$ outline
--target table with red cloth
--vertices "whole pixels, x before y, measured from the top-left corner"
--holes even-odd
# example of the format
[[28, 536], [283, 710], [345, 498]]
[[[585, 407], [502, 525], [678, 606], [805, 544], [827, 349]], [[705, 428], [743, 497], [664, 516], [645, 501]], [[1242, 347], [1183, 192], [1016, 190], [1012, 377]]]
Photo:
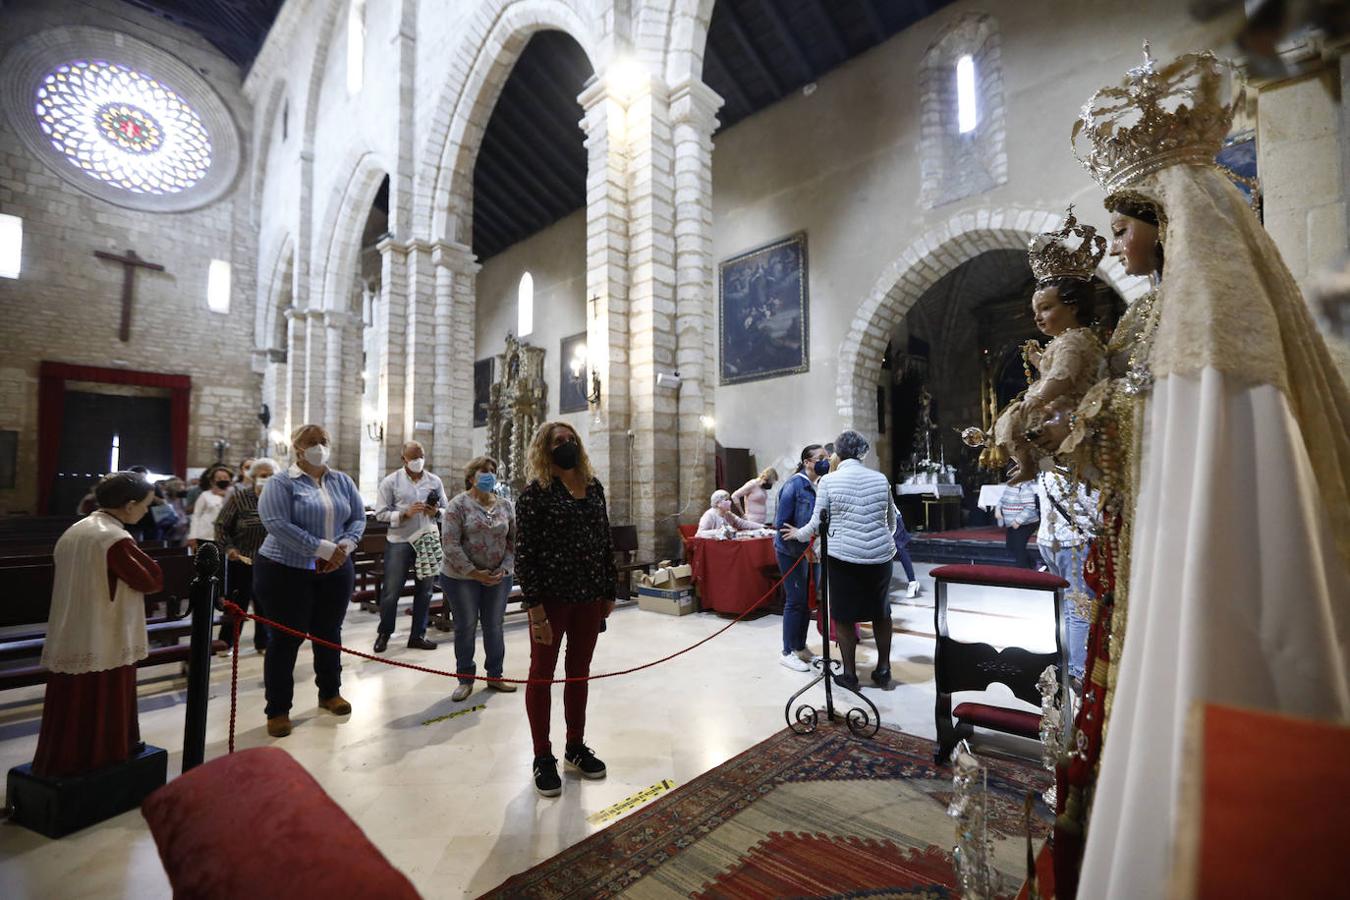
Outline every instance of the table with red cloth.
[[766, 538], [722, 540], [695, 538], [689, 541], [690, 561], [702, 608], [722, 613], [741, 614], [773, 588], [779, 577], [773, 539]]

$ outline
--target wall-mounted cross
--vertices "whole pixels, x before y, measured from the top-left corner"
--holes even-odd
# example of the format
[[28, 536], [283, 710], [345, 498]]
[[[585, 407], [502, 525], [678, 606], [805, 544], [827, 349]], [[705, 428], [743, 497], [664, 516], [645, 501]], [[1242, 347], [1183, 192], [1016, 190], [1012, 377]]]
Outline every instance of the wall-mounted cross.
[[594, 318], [599, 300], [598, 294], [594, 295], [590, 298], [591, 306], [591, 317]]
[[134, 297], [135, 268], [145, 268], [154, 271], [164, 271], [164, 266], [143, 260], [132, 250], [127, 250], [125, 257], [102, 251], [95, 251], [94, 256], [107, 261], [118, 262], [124, 266], [124, 277], [121, 301], [122, 305], [119, 333], [120, 341], [129, 342], [132, 304]]

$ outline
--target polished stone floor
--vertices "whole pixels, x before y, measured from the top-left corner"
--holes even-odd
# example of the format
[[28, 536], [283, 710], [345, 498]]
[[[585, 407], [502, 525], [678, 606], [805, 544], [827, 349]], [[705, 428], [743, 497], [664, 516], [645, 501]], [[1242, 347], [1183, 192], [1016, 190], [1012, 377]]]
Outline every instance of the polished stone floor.
[[[521, 695], [479, 691], [458, 705], [448, 699], [454, 684], [443, 678], [348, 657], [342, 691], [355, 707], [350, 718], [337, 718], [312, 706], [312, 668], [304, 651], [298, 664], [294, 734], [281, 740], [268, 739], [263, 723], [262, 659], [250, 650], [241, 656], [238, 747], [276, 744], [295, 756], [427, 898], [475, 896], [598, 830], [587, 817], [666, 778], [683, 784], [784, 727], [784, 702], [809, 677], [778, 665], [781, 619], [773, 615], [741, 622], [699, 649], [655, 668], [592, 685], [587, 741], [608, 764], [608, 779], [584, 783], [568, 775], [560, 799], [538, 798], [530, 781], [531, 746]], [[0, 898], [154, 898], [171, 896], [152, 838], [136, 810], [55, 842], [8, 823], [0, 824]], [[933, 737], [932, 593], [925, 566], [918, 566], [925, 591], [916, 601], [906, 601], [896, 580], [892, 669], [898, 684], [885, 691], [866, 688], [888, 727]], [[1043, 595], [952, 588], [953, 636], [1042, 649], [1054, 644], [1047, 603]], [[711, 614], [669, 617], [628, 606], [617, 610], [597, 649], [593, 672], [614, 671], [664, 656], [713, 633], [727, 622]], [[174, 666], [142, 671], [140, 721], [144, 739], [171, 750], [170, 773], [180, 769], [186, 685]], [[43, 692], [35, 688], [0, 694], [0, 763], [6, 769], [32, 759]], [[226, 753], [230, 672], [228, 656], [214, 661], [207, 760]], [[452, 669], [453, 653], [447, 641], [433, 652], [408, 650], [397, 633], [389, 657]], [[507, 628], [507, 675], [523, 675], [528, 655], [526, 631], [517, 617]], [[377, 618], [353, 607], [343, 632], [346, 643], [367, 650], [375, 636]], [[875, 660], [875, 648], [865, 640], [859, 667], [865, 682]], [[562, 732], [561, 690], [554, 690], [554, 730], [559, 750]], [[429, 724], [425, 721], [480, 704], [486, 708]], [[819, 653], [820, 638], [813, 633], [809, 644]], [[1005, 690], [1000, 702], [1019, 706]]]

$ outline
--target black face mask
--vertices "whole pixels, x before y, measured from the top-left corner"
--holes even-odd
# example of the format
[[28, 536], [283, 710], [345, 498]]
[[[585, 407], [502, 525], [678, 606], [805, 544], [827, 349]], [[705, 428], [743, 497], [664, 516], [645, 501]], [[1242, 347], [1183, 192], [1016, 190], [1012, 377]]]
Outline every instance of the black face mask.
[[230, 486], [231, 482], [227, 480], [218, 480], [214, 482], [216, 488], [225, 489]]
[[551, 454], [552, 462], [564, 471], [570, 471], [578, 465], [580, 458], [580, 448], [574, 441], [568, 441], [552, 449]]
[[772, 484], [768, 481], [761, 481], [760, 484], [761, 488], [767, 491], [771, 488]]
[[820, 459], [815, 462], [814, 467], [815, 474], [822, 476], [829, 473], [830, 469], [830, 461], [827, 459]]

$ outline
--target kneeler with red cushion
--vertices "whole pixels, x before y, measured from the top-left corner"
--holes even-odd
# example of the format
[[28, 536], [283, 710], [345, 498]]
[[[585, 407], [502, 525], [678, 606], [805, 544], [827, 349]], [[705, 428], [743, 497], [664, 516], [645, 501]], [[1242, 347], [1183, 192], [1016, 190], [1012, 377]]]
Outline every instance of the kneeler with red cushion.
[[176, 898], [343, 898], [418, 898], [410, 881], [390, 863], [312, 777], [283, 750], [268, 747], [245, 750], [211, 761], [190, 771], [148, 796], [142, 807]]
[[[928, 574], [935, 579], [935, 621], [936, 643], [934, 659], [936, 694], [935, 715], [938, 739], [934, 760], [942, 765], [960, 740], [971, 735], [975, 726], [1039, 740], [1040, 714], [980, 703], [965, 702], [952, 709], [952, 694], [961, 691], [983, 691], [993, 682], [1005, 683], [1019, 699], [1040, 706], [1041, 698], [1037, 681], [1047, 665], [1058, 666], [1061, 702], [1067, 694], [1068, 664], [1063, 594], [1069, 583], [1060, 577], [1023, 568], [987, 565], [948, 565], [935, 568]], [[949, 636], [947, 590], [949, 583], [1046, 592], [1052, 594], [1056, 641], [1055, 652], [1035, 653], [1014, 645], [999, 650], [987, 643], [962, 643]]]

